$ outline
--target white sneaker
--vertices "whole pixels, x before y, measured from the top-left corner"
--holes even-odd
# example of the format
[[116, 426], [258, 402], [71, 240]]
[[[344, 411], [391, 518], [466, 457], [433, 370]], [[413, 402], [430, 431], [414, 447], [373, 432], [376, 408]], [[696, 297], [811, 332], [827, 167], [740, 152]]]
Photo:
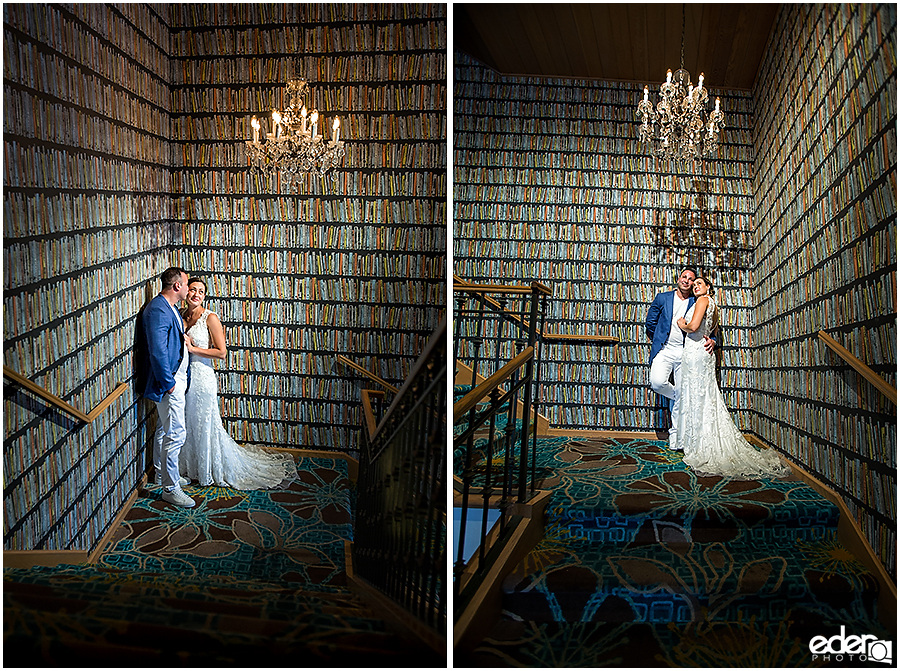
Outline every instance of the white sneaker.
[[196, 504], [194, 500], [186, 495], [179, 486], [170, 491], [163, 491], [162, 495], [162, 499], [177, 506], [189, 508], [194, 507]]
[[[185, 477], [181, 476], [179, 479], [178, 486], [183, 487], [189, 485], [191, 481]], [[162, 478], [162, 472], [157, 471], [155, 478], [155, 484], [160, 487], [163, 483]]]

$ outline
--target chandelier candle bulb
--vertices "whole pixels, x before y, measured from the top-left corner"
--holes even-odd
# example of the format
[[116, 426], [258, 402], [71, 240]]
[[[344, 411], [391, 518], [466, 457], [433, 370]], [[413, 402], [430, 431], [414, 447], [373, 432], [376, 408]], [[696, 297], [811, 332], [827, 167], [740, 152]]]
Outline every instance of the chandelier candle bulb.
[[335, 118], [332, 128], [333, 128], [333, 132], [332, 141], [333, 143], [337, 143], [339, 138], [339, 134], [340, 122], [339, 118]]
[[648, 101], [649, 99], [649, 91], [648, 87], [645, 86], [644, 89], [644, 101]]
[[698, 88], [702, 88], [703, 85], [704, 75], [702, 72], [699, 76], [698, 81]]
[[274, 127], [274, 133], [273, 137], [277, 140], [279, 136], [281, 131], [281, 122], [282, 118], [280, 113], [276, 110], [273, 110], [272, 116]]
[[716, 99], [715, 111], [718, 112], [720, 107], [720, 101], [718, 97]]
[[[289, 75], [286, 87], [289, 104], [280, 110], [272, 110], [272, 133], [266, 133], [265, 125], [254, 117], [251, 121], [252, 139], [245, 141], [246, 149], [251, 167], [266, 176], [273, 179], [275, 188], [280, 191], [282, 184], [292, 187], [299, 187], [304, 181], [305, 175], [325, 176], [340, 165], [345, 155], [344, 143], [339, 141], [339, 119], [334, 119], [333, 142], [328, 142], [327, 128], [323, 128], [322, 136], [317, 138], [319, 112], [302, 100], [304, 95], [311, 95], [306, 79]], [[267, 142], [260, 142], [260, 127]], [[321, 121], [325, 125], [326, 120], [323, 114]], [[308, 130], [308, 123], [312, 123], [312, 128]]]
[[667, 72], [667, 82], [665, 83], [671, 83], [672, 77], [672, 72], [673, 71], [669, 70]]

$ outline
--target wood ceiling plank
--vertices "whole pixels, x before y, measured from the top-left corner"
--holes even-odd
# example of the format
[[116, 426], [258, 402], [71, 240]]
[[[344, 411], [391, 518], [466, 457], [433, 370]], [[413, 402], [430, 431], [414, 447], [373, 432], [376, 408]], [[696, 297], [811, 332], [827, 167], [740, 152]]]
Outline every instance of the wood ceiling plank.
[[[544, 31], [549, 35], [553, 35], [557, 41], [554, 45], [557, 49], [568, 62], [569, 72], [576, 77], [589, 77], [588, 67], [583, 53], [584, 48], [581, 42], [579, 28], [574, 14], [572, 5], [564, 4], [555, 4], [542, 23]], [[565, 74], [558, 71], [554, 74]]]
[[602, 79], [604, 70], [595, 22], [595, 5], [586, 3], [572, 5], [572, 15], [578, 34], [578, 47], [584, 62], [586, 77]]
[[[665, 68], [674, 71], [679, 68], [681, 56], [681, 43], [682, 9], [681, 5], [672, 3], [665, 6], [665, 20], [664, 33], [665, 55]], [[665, 69], [660, 75], [665, 78]]]
[[568, 59], [565, 55], [564, 46], [559, 44], [558, 33], [555, 33], [552, 27], [545, 31], [542, 25], [549, 15], [548, 9], [553, 5], [523, 4], [518, 7], [525, 36], [531, 44], [538, 66], [536, 73], [543, 76], [558, 75], [568, 70]]
[[646, 9], [639, 4], [624, 5], [627, 17], [627, 33], [630, 38], [631, 45], [630, 54], [630, 67], [628, 71], [623, 70], [623, 78], [634, 81], [645, 79], [648, 75], [648, 41]]
[[633, 57], [632, 36], [628, 26], [628, 7], [625, 3], [607, 5], [612, 32], [610, 45], [614, 51], [614, 62], [617, 75], [616, 79], [625, 79], [630, 80], [634, 79], [633, 70]]
[[640, 81], [647, 83], [657, 82], [665, 73], [667, 67], [665, 56], [665, 6], [661, 4], [648, 4], [643, 6], [645, 17], [645, 27], [647, 38], [647, 46], [646, 65], [643, 71], [639, 72]]
[[[477, 5], [458, 5], [456, 11], [465, 12], [475, 33], [470, 40], [455, 40], [456, 47], [464, 51], [468, 48], [489, 54], [487, 63], [502, 73], [513, 75], [531, 75], [593, 78], [648, 83], [657, 91], [667, 69], [677, 70], [681, 63], [682, 4], [668, 3], [540, 4], [518, 3]], [[753, 85], [779, 5], [741, 4], [687, 4], [684, 64], [695, 84], [701, 70], [711, 87], [749, 90]]]
[[518, 74], [534, 72], [541, 60], [536, 56], [534, 46], [530, 39], [523, 38], [527, 33], [520, 14], [512, 4], [486, 4], [477, 6], [477, 11], [470, 12], [480, 37], [489, 47], [489, 53], [498, 70], [502, 73], [514, 72]]

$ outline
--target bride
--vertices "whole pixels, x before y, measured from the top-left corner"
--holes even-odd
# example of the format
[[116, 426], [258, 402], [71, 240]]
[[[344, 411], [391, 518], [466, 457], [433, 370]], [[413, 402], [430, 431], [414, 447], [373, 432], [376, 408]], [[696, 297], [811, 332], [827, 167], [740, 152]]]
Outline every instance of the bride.
[[676, 324], [687, 333], [683, 351], [680, 396], [682, 409], [678, 421], [677, 434], [678, 448], [685, 450], [683, 461], [701, 475], [723, 476], [732, 478], [785, 477], [791, 474], [790, 468], [774, 450], [758, 450], [745, 439], [732, 420], [715, 377], [715, 358], [709, 355], [704, 348], [704, 338], [718, 326], [718, 308], [711, 298], [713, 286], [706, 278], [698, 277], [694, 283], [695, 303]]
[[219, 413], [216, 375], [212, 363], [213, 359], [225, 360], [226, 346], [222, 324], [217, 315], [204, 307], [206, 285], [200, 278], [191, 278], [188, 282], [188, 294], [185, 307], [182, 313], [190, 356], [191, 384], [185, 399], [185, 420], [187, 436], [180, 453], [180, 473], [204, 486], [217, 485], [243, 490], [274, 488], [284, 481], [298, 478], [297, 467], [291, 455], [271, 453], [256, 447], [238, 445], [225, 430]]

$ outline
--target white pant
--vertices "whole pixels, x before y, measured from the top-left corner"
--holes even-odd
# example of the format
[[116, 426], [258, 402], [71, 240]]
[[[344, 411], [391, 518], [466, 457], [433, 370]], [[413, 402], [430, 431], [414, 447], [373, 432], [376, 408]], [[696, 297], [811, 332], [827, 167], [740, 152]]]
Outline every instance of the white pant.
[[[185, 416], [185, 397], [187, 384], [186, 377], [175, 376], [176, 385], [172, 392], [164, 395], [162, 400], [156, 403], [159, 417], [159, 426], [155, 434], [154, 449], [154, 467], [163, 474], [162, 479], [164, 489], [170, 490], [176, 486], [180, 479], [179, 468], [179, 453], [186, 439]], [[163, 469], [163, 455], [165, 455], [165, 466]]]
[[[678, 346], [667, 346], [658, 352], [651, 363], [650, 372], [650, 384], [653, 391], [673, 401], [671, 412], [671, 420], [670, 437], [674, 432], [678, 424], [677, 420], [680, 410], [681, 361], [683, 352], [683, 346], [679, 344]], [[674, 386], [668, 380], [674, 371]]]

